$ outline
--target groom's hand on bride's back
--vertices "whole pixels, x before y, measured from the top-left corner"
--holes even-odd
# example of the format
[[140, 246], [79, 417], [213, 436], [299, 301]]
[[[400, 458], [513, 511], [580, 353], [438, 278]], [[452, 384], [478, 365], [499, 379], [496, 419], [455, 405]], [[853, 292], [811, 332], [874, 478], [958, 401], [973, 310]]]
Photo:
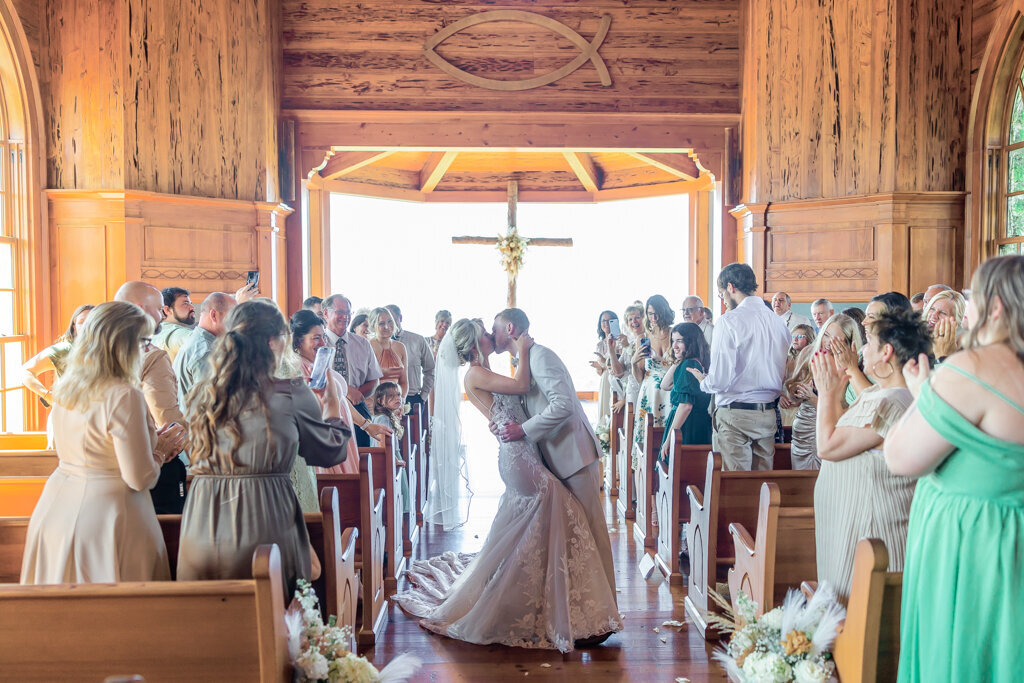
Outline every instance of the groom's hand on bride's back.
[[521, 425], [515, 422], [509, 422], [504, 425], [503, 429], [501, 429], [499, 437], [502, 441], [517, 441], [525, 438], [525, 433]]

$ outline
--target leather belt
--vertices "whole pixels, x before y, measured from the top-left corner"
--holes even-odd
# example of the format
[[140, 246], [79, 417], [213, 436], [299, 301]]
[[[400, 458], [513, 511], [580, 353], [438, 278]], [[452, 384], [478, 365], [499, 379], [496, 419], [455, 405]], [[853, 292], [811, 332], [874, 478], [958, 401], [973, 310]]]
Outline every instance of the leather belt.
[[773, 400], [773, 401], [765, 403], [755, 403], [735, 402], [720, 407], [724, 408], [755, 411], [774, 410], [778, 404], [778, 399]]

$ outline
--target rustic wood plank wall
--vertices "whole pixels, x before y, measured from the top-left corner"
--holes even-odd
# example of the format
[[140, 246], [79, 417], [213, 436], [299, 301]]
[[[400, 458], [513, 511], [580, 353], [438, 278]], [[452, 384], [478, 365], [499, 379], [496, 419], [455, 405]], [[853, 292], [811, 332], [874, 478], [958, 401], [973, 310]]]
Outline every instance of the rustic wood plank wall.
[[41, 3], [37, 0], [12, 0], [12, 5], [17, 13], [28, 42], [34, 63], [38, 70], [40, 64], [40, 27], [43, 16]]
[[[688, 112], [734, 113], [739, 111], [739, 0], [631, 0], [582, 0], [570, 3], [557, 0], [440, 3], [433, 0], [395, 0], [383, 3], [352, 0], [284, 0], [283, 108], [290, 109], [356, 109], [389, 110]], [[499, 9], [524, 9], [561, 21], [590, 42], [604, 14], [612, 15], [611, 28], [599, 51], [611, 74], [612, 87], [602, 87], [590, 63], [556, 83], [520, 92], [496, 92], [469, 85], [438, 70], [422, 54], [424, 41], [449, 24], [479, 12]], [[519, 23], [485, 23], [452, 36], [438, 47], [438, 54], [459, 67], [484, 76], [513, 80], [545, 74], [573, 59], [579, 51], [566, 40], [542, 28]]]
[[41, 78], [48, 118], [48, 186], [63, 189], [113, 188], [253, 201], [278, 200], [277, 124], [279, 107], [280, 0], [125, 0], [117, 1], [47, 0], [43, 25]]

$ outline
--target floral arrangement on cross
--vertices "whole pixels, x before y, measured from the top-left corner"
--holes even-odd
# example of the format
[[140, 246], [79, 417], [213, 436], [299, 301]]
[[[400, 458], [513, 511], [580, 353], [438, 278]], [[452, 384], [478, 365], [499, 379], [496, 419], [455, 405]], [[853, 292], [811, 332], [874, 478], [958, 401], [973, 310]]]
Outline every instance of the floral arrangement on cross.
[[501, 266], [508, 276], [509, 286], [514, 289], [519, 272], [523, 265], [525, 252], [530, 240], [520, 235], [516, 226], [512, 225], [506, 234], [497, 236], [496, 247], [501, 255]]
[[318, 605], [318, 598], [308, 581], [299, 578], [294, 598], [285, 615], [285, 622], [288, 634], [288, 651], [294, 670], [293, 680], [297, 683], [327, 682], [332, 683], [401, 683], [407, 680], [419, 670], [421, 662], [418, 658], [408, 654], [401, 654], [380, 671], [365, 658], [357, 655], [350, 650], [353, 639], [352, 629], [348, 626], [336, 626], [336, 616], [331, 615], [326, 625], [323, 621]]
[[605, 455], [609, 455], [610, 449], [610, 427], [607, 421], [601, 420], [594, 428], [595, 434]]

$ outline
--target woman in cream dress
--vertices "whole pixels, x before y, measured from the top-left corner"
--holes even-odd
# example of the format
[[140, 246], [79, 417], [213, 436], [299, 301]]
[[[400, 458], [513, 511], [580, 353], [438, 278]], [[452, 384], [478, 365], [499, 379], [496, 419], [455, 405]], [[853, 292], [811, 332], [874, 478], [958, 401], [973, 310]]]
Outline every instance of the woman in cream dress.
[[25, 584], [80, 583], [162, 580], [170, 579], [167, 551], [148, 490], [157, 481], [161, 465], [178, 454], [184, 446], [184, 428], [171, 423], [158, 436], [138, 385], [143, 345], [148, 344], [154, 322], [139, 307], [123, 301], [96, 306], [67, 360], [67, 367], [54, 389], [53, 421], [59, 465], [47, 482], [29, 523], [20, 581]]
[[916, 313], [898, 310], [883, 314], [866, 327], [867, 341], [863, 348], [864, 369], [874, 383], [862, 392], [844, 413], [842, 403], [848, 377], [841, 372], [833, 355], [825, 350], [817, 352], [811, 362], [814, 383], [819, 393], [817, 420], [817, 449], [822, 462], [815, 488], [815, 529], [818, 582], [827, 581], [836, 589], [841, 601], [846, 602], [851, 587], [855, 547], [862, 538], [880, 538], [889, 552], [889, 571], [903, 571], [909, 514], [916, 483], [915, 478], [892, 475], [888, 470], [882, 450], [884, 440], [913, 401], [902, 372], [903, 366], [929, 350], [931, 339], [925, 324]]

